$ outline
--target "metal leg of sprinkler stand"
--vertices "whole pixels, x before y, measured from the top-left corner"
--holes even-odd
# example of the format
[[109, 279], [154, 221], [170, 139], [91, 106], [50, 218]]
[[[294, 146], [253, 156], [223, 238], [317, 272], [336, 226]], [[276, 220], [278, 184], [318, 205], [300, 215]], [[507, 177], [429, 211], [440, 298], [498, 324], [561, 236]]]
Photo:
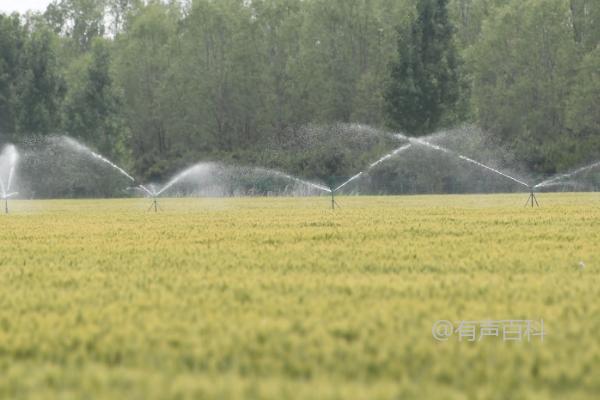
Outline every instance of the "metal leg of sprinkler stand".
[[530, 194], [526, 203], [525, 206], [526, 208], [530, 203], [532, 208], [535, 206], [539, 207], [539, 204], [536, 197], [534, 192], [532, 191]]
[[335, 193], [332, 189], [331, 194], [331, 206], [332, 210], [335, 210], [336, 206], [338, 209], [341, 208], [335, 199]]
[[8, 214], [9, 214], [8, 203], [8, 199], [5, 199], [5, 213]]
[[152, 211], [154, 208], [154, 212], [156, 212], [156, 213], [160, 210], [162, 210], [158, 203], [158, 201], [155, 197], [148, 211]]

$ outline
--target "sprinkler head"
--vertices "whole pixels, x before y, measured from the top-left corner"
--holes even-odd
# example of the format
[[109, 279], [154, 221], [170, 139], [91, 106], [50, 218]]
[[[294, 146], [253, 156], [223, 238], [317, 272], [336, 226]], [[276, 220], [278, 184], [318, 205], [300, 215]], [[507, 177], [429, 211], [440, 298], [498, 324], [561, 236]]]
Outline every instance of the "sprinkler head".
[[137, 186], [136, 187], [136, 188], [146, 194], [146, 198], [149, 198], [153, 200], [150, 207], [147, 211], [155, 210], [153, 211], [158, 212], [160, 208], [158, 201], [159, 193], [155, 190], [153, 186], [151, 185], [147, 187], [141, 184]]
[[9, 214], [8, 202], [9, 198], [16, 196], [18, 193], [16, 192], [12, 192], [14, 193], [7, 193], [9, 194], [3, 193], [0, 199], [4, 201], [4, 204], [5, 214]]

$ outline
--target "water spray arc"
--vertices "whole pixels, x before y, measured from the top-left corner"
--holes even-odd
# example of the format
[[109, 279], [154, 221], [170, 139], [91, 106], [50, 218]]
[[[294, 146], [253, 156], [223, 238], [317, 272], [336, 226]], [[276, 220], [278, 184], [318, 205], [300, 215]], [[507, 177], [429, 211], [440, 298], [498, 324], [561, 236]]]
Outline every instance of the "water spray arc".
[[374, 162], [369, 165], [367, 169], [356, 174], [351, 177], [338, 186], [336, 187], [330, 187], [329, 190], [331, 193], [331, 201], [332, 209], [335, 209], [336, 205], [337, 205], [339, 209], [339, 204], [335, 200], [335, 193], [337, 192], [352, 182], [369, 173], [372, 169], [395, 156], [407, 150], [413, 146], [411, 144], [407, 144], [402, 146], [383, 156]]
[[[71, 147], [92, 157], [109, 166], [120, 173], [122, 175], [135, 184], [137, 182], [135, 178], [123, 169], [105, 157], [95, 152], [88, 147], [72, 138], [64, 136], [57, 139], [61, 139]], [[160, 208], [157, 199], [163, 191], [167, 190], [174, 183], [170, 183], [157, 193], [152, 187], [152, 190], [141, 184], [136, 187], [141, 190], [149, 196], [152, 200], [152, 204], [149, 210], [154, 209], [156, 213]]]
[[[537, 186], [532, 186], [524, 181], [499, 170], [463, 155], [457, 153], [441, 146], [436, 145], [424, 140], [415, 138], [407, 138], [413, 143], [417, 144], [451, 155], [474, 165], [492, 172], [498, 175], [506, 178], [525, 187], [529, 190], [530, 194], [526, 206], [531, 200], [532, 208], [534, 203], [539, 207], [534, 191]], [[402, 134], [397, 137], [406, 138]]]
[[600, 161], [598, 161], [586, 166], [577, 169], [571, 172], [557, 175], [553, 177], [543, 181], [539, 183], [534, 186], [535, 189], [551, 186], [560, 182], [561, 180], [570, 178], [581, 173], [600, 167]]
[[162, 211], [158, 200], [161, 195], [168, 190], [173, 186], [185, 178], [192, 173], [200, 169], [202, 165], [198, 164], [179, 172], [163, 186], [157, 190], [153, 185], [146, 186], [141, 184], [137, 187], [144, 192], [152, 201], [148, 211], [152, 211], [153, 210], [156, 214], [158, 211]]
[[65, 136], [58, 138], [64, 140], [67, 144], [76, 150], [85, 153], [107, 165], [114, 169], [124, 176], [132, 182], [137, 180], [133, 177], [122, 168], [117, 165], [103, 156], [95, 152], [88, 147], [79, 142], [72, 138]]
[[475, 160], [465, 156], [443, 147], [433, 144], [421, 139], [411, 138], [410, 141], [414, 143], [422, 145], [433, 149], [456, 157], [462, 160], [487, 170], [511, 180], [525, 187], [530, 188], [530, 185], [522, 180], [514, 177], [506, 173]]
[[538, 189], [555, 185], [561, 184], [561, 181], [590, 170], [600, 167], [600, 161], [579, 168], [567, 173], [558, 174], [552, 177], [541, 182], [530, 188], [530, 195], [524, 207], [531, 205], [532, 209], [535, 206], [540, 207], [535, 194], [535, 189]]
[[[408, 143], [383, 156], [369, 165], [363, 170], [352, 176], [339, 185], [312, 182], [280, 171], [254, 167], [233, 166], [209, 162], [199, 163], [178, 173], [163, 186], [143, 185], [125, 170], [108, 159], [75, 140], [66, 136], [51, 137], [50, 140], [55, 141], [62, 146], [66, 146], [104, 164], [117, 171], [134, 185], [136, 190], [143, 192], [152, 202], [149, 210], [160, 211], [159, 197], [185, 179], [192, 181], [197, 184], [209, 182], [216, 175], [222, 177], [221, 172], [225, 171], [225, 179], [238, 178], [238, 175], [247, 179], [246, 173], [274, 176], [288, 180], [304, 186], [303, 193], [309, 193], [308, 188], [330, 195], [332, 211], [339, 207], [335, 197], [337, 193], [353, 182], [368, 174], [370, 170], [385, 162], [400, 153], [409, 149], [414, 146], [423, 146], [441, 152], [510, 180], [526, 188], [529, 195], [525, 206], [540, 207], [536, 194], [542, 188], [558, 185], [562, 185], [572, 177], [590, 170], [600, 167], [600, 160], [567, 173], [558, 174], [535, 185], [531, 185], [519, 178], [446, 148], [432, 143], [428, 140], [435, 140], [434, 135], [427, 138], [412, 138], [397, 133], [393, 137]], [[0, 154], [0, 201], [4, 200], [4, 212], [9, 213], [9, 200], [18, 194], [12, 190], [18, 154], [14, 146], [8, 144]], [[288, 193], [288, 184], [284, 192]], [[224, 180], [219, 183], [228, 182]], [[226, 192], [222, 191], [218, 195]]]
[[268, 172], [272, 173], [277, 176], [294, 181], [295, 182], [305, 185], [326, 193], [329, 193], [331, 197], [331, 206], [333, 211], [337, 206], [339, 209], [339, 204], [335, 200], [335, 191], [332, 186], [328, 187], [320, 184], [308, 181], [282, 172], [278, 171], [269, 170]]
[[224, 164], [211, 162], [201, 162], [190, 167], [176, 174], [162, 187], [156, 188], [152, 185], [145, 186], [138, 184], [137, 189], [141, 191], [153, 200], [150, 209], [156, 212], [161, 210], [158, 200], [165, 193], [176, 185], [187, 179], [193, 181], [198, 178], [198, 174], [201, 178], [213, 178], [221, 171], [236, 171], [240, 168], [244, 171], [278, 177], [294, 182], [325, 193], [330, 193], [331, 189], [321, 184], [302, 179], [285, 173], [280, 171], [257, 167], [243, 167], [229, 166]]
[[19, 157], [15, 145], [7, 145], [0, 156], [0, 159], [7, 160], [2, 162], [2, 165], [7, 164], [8, 172], [7, 180], [5, 185], [3, 177], [0, 173], [0, 192], [1, 198], [4, 202], [4, 208], [5, 214], [9, 214], [9, 199], [16, 196], [19, 193], [15, 192], [11, 192], [11, 188], [13, 181], [16, 166]]
[[368, 168], [364, 171], [359, 172], [332, 190], [336, 193], [338, 191], [350, 183], [369, 173], [369, 171], [387, 160], [400, 153], [412, 147], [412, 144], [406, 144], [385, 155], [376, 161], [370, 164]]
[[10, 198], [15, 196], [19, 193], [13, 192], [9, 192], [11, 183], [11, 177], [13, 173], [14, 169], [15, 168], [11, 168], [9, 174], [8, 182], [5, 186], [3, 179], [0, 177], [0, 190], [1, 198], [4, 202], [4, 206], [5, 214], [8, 214], [9, 212], [8, 202]]
[[313, 188], [327, 193], [331, 191], [331, 188], [326, 187], [317, 183], [312, 182], [305, 180], [299, 178], [279, 171], [271, 170], [264, 170], [271, 173], [272, 173], [277, 176], [284, 177], [282, 178], [288, 179], [301, 184], [306, 185]]

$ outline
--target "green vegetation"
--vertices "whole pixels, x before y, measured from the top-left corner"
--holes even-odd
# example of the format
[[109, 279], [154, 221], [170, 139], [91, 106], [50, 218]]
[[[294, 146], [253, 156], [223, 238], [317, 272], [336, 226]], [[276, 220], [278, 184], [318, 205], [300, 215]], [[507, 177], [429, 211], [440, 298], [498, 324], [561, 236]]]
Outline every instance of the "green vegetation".
[[[540, 194], [541, 209], [522, 208], [527, 195], [377, 197], [340, 197], [341, 210], [330, 212], [327, 198], [295, 199], [164, 199], [164, 213], [148, 213], [145, 200], [75, 201], [18, 201], [11, 204], [15, 214], [0, 217], [0, 396], [4, 398], [96, 398], [160, 399], [203, 398], [240, 399], [424, 399], [594, 399], [600, 390], [597, 372], [600, 368], [600, 272], [600, 211], [597, 194]], [[544, 342], [507, 343], [492, 338], [478, 343], [436, 342], [430, 332], [436, 320], [545, 319], [547, 335]]]
[[408, 29], [399, 27], [398, 60], [392, 64], [390, 82], [386, 95], [388, 113], [395, 127], [414, 135], [430, 133], [453, 122], [449, 117], [455, 115], [456, 107], [460, 97], [460, 87], [459, 62], [453, 39], [454, 31], [448, 16], [447, 0], [422, 0], [417, 3], [417, 15]]
[[[380, 128], [402, 128], [411, 136], [470, 122], [489, 133], [488, 146], [506, 152], [533, 173], [547, 175], [595, 161], [600, 153], [599, 119], [600, 85], [597, 71], [600, 36], [600, 4], [593, 0], [220, 0], [167, 1], [113, 0], [55, 0], [44, 14], [0, 15], [0, 141], [26, 142], [32, 135], [66, 134], [78, 138], [125, 167], [142, 180], [160, 180], [184, 166], [207, 160], [231, 160], [247, 165], [265, 161], [263, 151], [269, 145], [300, 134], [304, 126], [357, 122]], [[335, 158], [337, 170], [345, 170], [346, 159]], [[296, 171], [297, 165], [291, 160], [283, 169]], [[301, 175], [315, 175], [308, 167]], [[277, 164], [268, 159], [266, 168]], [[319, 158], [318, 151], [307, 158]]]

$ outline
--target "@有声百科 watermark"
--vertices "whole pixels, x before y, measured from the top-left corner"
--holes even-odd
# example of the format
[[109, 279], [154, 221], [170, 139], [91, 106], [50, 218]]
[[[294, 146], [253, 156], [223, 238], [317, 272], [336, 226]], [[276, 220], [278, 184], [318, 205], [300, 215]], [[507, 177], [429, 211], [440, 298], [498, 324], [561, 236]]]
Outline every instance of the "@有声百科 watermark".
[[530, 342], [534, 340], [544, 341], [544, 338], [547, 334], [544, 329], [544, 322], [542, 319], [538, 320], [487, 320], [477, 321], [465, 320], [454, 322], [447, 320], [439, 320], [434, 323], [432, 329], [432, 335], [435, 340], [443, 342], [453, 338], [459, 341], [464, 341], [475, 342], [493, 338], [497, 338], [507, 342]]

